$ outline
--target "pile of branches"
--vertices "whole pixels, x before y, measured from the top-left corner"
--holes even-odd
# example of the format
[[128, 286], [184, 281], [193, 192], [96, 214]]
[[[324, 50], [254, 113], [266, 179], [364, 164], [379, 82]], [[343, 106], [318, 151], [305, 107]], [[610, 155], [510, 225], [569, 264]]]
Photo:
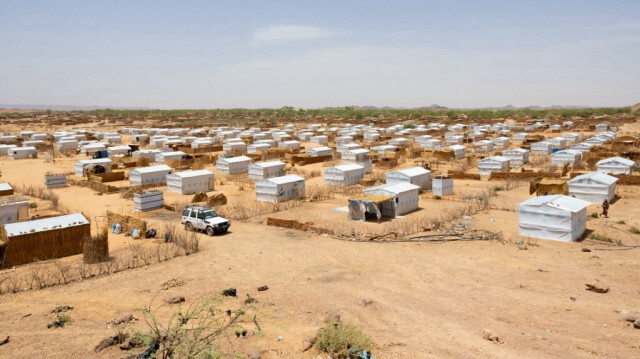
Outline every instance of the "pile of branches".
[[340, 240], [362, 242], [393, 243], [421, 242], [428, 243], [442, 243], [458, 241], [497, 241], [504, 244], [501, 232], [493, 232], [485, 230], [462, 230], [450, 229], [449, 231], [440, 233], [432, 233], [408, 236], [401, 236], [394, 232], [362, 238], [348, 237], [333, 237]]

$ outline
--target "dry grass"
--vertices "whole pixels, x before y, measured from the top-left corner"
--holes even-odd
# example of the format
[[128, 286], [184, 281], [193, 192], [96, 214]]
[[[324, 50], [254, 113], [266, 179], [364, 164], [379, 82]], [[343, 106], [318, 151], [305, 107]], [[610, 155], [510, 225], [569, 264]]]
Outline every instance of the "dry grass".
[[127, 250], [117, 256], [109, 258], [109, 260], [94, 264], [85, 264], [81, 257], [78, 261], [61, 260], [43, 261], [24, 266], [13, 272], [5, 271], [0, 273], [0, 294], [15, 293], [22, 291], [44, 288], [115, 273], [130, 269], [149, 265], [166, 261], [176, 257], [193, 254], [199, 251], [199, 238], [196, 232], [186, 232], [175, 224], [170, 224], [165, 227], [165, 233], [169, 233], [167, 243], [144, 243], [140, 241], [132, 241]]

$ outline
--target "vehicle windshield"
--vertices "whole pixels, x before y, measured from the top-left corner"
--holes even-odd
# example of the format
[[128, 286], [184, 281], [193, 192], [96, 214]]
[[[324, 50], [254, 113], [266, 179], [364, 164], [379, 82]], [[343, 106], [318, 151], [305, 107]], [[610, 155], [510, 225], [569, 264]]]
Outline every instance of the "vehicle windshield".
[[213, 210], [208, 210], [203, 212], [204, 218], [205, 219], [213, 218], [214, 217], [218, 217], [218, 214]]

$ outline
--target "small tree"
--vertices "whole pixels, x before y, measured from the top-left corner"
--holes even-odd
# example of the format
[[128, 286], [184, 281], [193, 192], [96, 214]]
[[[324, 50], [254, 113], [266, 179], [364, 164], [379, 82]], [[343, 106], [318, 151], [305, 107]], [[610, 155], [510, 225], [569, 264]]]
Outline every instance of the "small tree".
[[221, 358], [226, 356], [217, 350], [216, 345], [217, 339], [231, 331], [240, 328], [240, 322], [245, 317], [247, 308], [246, 304], [234, 311], [218, 309], [223, 300], [211, 297], [196, 301], [185, 308], [181, 305], [177, 310], [172, 313], [168, 320], [163, 320], [158, 317], [157, 312], [164, 304], [154, 309], [149, 305], [138, 310], [142, 315], [142, 320], [149, 332], [134, 332], [134, 339], [147, 344], [150, 357], [166, 359], [171, 358]]

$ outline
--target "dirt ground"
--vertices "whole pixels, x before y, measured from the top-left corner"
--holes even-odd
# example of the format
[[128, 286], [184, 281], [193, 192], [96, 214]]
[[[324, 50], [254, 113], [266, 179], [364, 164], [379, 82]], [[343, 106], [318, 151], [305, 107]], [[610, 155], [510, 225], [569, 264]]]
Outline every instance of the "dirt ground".
[[[498, 192], [490, 200], [490, 208], [455, 222], [465, 227], [501, 232], [505, 242], [393, 243], [343, 241], [324, 235], [266, 226], [261, 218], [233, 222], [229, 234], [212, 237], [200, 234], [200, 252], [157, 264], [61, 286], [0, 296], [0, 340], [10, 335], [10, 342], [0, 347], [0, 358], [121, 358], [128, 354], [115, 347], [94, 354], [93, 348], [100, 340], [115, 333], [106, 322], [135, 310], [152, 302], [159, 304], [165, 296], [184, 295], [188, 304], [209, 296], [218, 296], [224, 288], [237, 287], [238, 299], [225, 299], [223, 306], [235, 307], [249, 294], [256, 299], [257, 318], [263, 331], [258, 333], [251, 319], [241, 324], [250, 332], [246, 338], [228, 337], [219, 346], [244, 357], [254, 347], [263, 351], [263, 358], [314, 358], [320, 354], [313, 350], [302, 353], [303, 339], [314, 334], [329, 313], [338, 312], [343, 320], [357, 324], [370, 334], [376, 345], [373, 351], [375, 358], [635, 358], [640, 357], [640, 332], [623, 319], [626, 314], [640, 314], [640, 248], [625, 250], [587, 239], [581, 242], [563, 243], [518, 237], [517, 203], [530, 197], [526, 185]], [[639, 235], [628, 233], [632, 226], [640, 228], [640, 187], [618, 187], [619, 199], [610, 207], [610, 218], [588, 218], [588, 230], [607, 235], [628, 245], [638, 244]], [[88, 188], [70, 187], [56, 190], [62, 206], [97, 219], [108, 210], [126, 214], [133, 210], [133, 203], [117, 194], [97, 195]], [[48, 163], [41, 158], [32, 160], [0, 160], [1, 182], [42, 184], [45, 172], [71, 173], [76, 157]], [[338, 194], [336, 198], [276, 213], [279, 218], [300, 219], [338, 226], [347, 225], [346, 214], [332, 210], [346, 204], [346, 197]], [[437, 216], [446, 208], [464, 206], [461, 202], [420, 198], [420, 209], [405, 218]], [[72, 305], [71, 324], [59, 329], [47, 329], [50, 311], [57, 305]], [[216, 187], [233, 201], [255, 200], [251, 187], [239, 192], [235, 184], [228, 183]], [[484, 181], [455, 181], [457, 193], [477, 192], [503, 184]], [[155, 226], [180, 220], [177, 214], [164, 210], [143, 215]], [[110, 234], [110, 245], [115, 249], [126, 247], [131, 238]], [[161, 284], [172, 278], [184, 279], [185, 285], [163, 291]], [[585, 290], [586, 283], [594, 283], [611, 288], [605, 295]], [[167, 201], [187, 201], [191, 196], [167, 194]], [[499, 343], [483, 339], [485, 328], [499, 337]], [[258, 293], [257, 287], [268, 284], [269, 290]], [[321, 176], [308, 181], [307, 185], [323, 181]], [[363, 299], [371, 299], [371, 305], [363, 305]], [[589, 213], [599, 210], [596, 206], [590, 206]], [[403, 219], [395, 219], [390, 224], [401, 223]]]

